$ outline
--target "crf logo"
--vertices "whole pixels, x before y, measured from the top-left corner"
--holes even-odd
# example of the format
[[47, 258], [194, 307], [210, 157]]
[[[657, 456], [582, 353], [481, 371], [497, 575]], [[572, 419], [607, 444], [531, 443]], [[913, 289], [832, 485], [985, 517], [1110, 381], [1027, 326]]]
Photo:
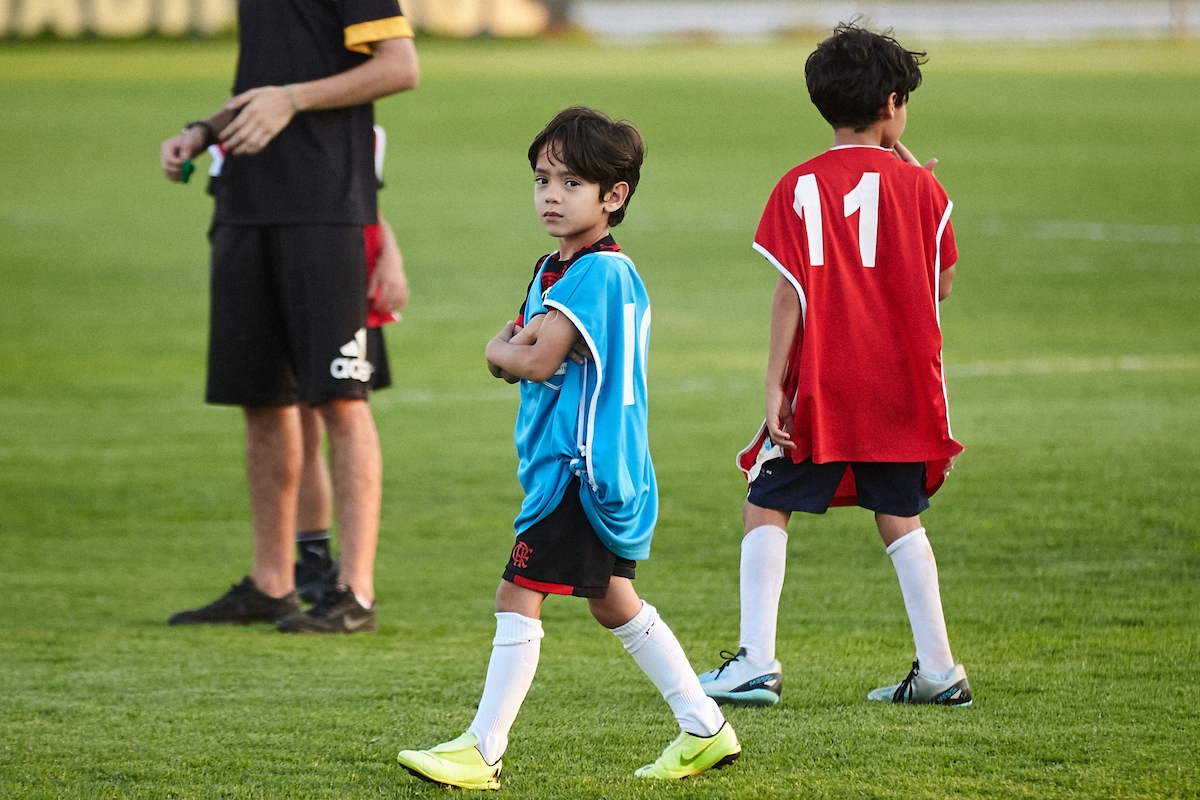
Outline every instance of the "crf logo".
[[528, 568], [528, 560], [534, 550], [522, 541], [518, 541], [512, 550], [511, 559], [512, 563], [517, 567], [523, 569]]

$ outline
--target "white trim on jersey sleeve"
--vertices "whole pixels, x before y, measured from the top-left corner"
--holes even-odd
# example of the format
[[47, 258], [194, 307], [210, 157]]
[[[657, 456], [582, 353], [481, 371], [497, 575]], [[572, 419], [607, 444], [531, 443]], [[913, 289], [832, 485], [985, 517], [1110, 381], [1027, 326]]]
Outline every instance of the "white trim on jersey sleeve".
[[[937, 231], [935, 243], [935, 295], [934, 300], [937, 325], [940, 332], [940, 300], [941, 251], [943, 235], [948, 225], [953, 207], [953, 202], [947, 199], [947, 207], [943, 215]], [[939, 359], [941, 375], [941, 385], [943, 396], [943, 405], [948, 436], [953, 440], [949, 411], [948, 391], [945, 372], [944, 355], [941, 349], [939, 349]]]
[[[546, 309], [555, 308], [565, 315], [577, 329], [587, 345], [593, 356], [592, 362], [596, 364], [597, 382], [588, 403], [588, 416], [587, 430], [583, 434], [582, 440], [576, 443], [580, 445], [584, 457], [589, 485], [593, 492], [599, 492], [599, 487], [594, 474], [592, 445], [595, 435], [596, 409], [604, 381], [604, 366], [597, 357], [599, 352], [594, 339], [582, 322], [571, 310], [558, 301], [542, 298]], [[636, 268], [629, 257], [619, 252], [588, 253], [584, 258], [604, 256], [618, 258], [626, 262], [630, 268], [636, 272]], [[584, 376], [586, 381], [587, 371], [585, 362]]]
[[804, 291], [793, 274], [788, 270], [763, 246], [756, 242], [751, 246], [762, 255], [790, 282], [797, 293], [801, 306], [802, 322], [806, 319], [807, 305], [807, 299]]
[[940, 295], [940, 282], [942, 254], [942, 239], [949, 222], [953, 206], [953, 201], [947, 200], [947, 207], [944, 212], [937, 231], [935, 241], [935, 258], [934, 267], [935, 289], [935, 314], [940, 330], [940, 303], [938, 299]]
[[[564, 305], [555, 300], [545, 300], [545, 307], [557, 309], [567, 317], [577, 329], [587, 345], [593, 356], [592, 362], [596, 364], [597, 382], [588, 401], [588, 422], [586, 431], [577, 430], [577, 443], [584, 458], [589, 486], [593, 492], [598, 492], [599, 488], [594, 475], [591, 444], [594, 439], [595, 413], [604, 379], [604, 371], [602, 363], [597, 357], [598, 351], [595, 341], [580, 319]], [[581, 405], [580, 412], [580, 422], [582, 422], [583, 410]], [[584, 375], [586, 382], [587, 371], [585, 363]]]

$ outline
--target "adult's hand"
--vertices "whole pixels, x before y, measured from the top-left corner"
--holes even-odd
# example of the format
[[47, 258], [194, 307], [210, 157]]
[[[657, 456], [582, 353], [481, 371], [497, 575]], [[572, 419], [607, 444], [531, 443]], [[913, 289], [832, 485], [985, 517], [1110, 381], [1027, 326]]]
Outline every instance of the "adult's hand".
[[199, 126], [193, 126], [163, 142], [160, 151], [160, 163], [167, 179], [176, 182], [181, 180], [183, 163], [203, 150], [204, 146], [204, 132]]
[[296, 112], [288, 88], [280, 86], [264, 86], [248, 90], [232, 98], [223, 106], [223, 110], [236, 112], [236, 116], [220, 135], [228, 153], [239, 156], [256, 154], [262, 151], [291, 120]]

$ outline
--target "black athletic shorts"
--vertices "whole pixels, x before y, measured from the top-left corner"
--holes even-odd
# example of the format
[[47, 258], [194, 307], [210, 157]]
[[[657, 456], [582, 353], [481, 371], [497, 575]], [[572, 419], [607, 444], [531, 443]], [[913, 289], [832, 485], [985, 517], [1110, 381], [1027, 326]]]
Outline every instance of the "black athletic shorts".
[[382, 328], [367, 328], [367, 358], [374, 367], [369, 383], [371, 390], [383, 389], [392, 386], [389, 363]]
[[602, 543], [587, 517], [580, 499], [580, 480], [574, 477], [567, 486], [562, 501], [551, 513], [518, 535], [502, 578], [520, 586], [542, 592], [593, 598], [602, 598], [606, 596], [611, 576], [634, 579], [637, 562], [616, 556]]
[[242, 226], [215, 224], [210, 232], [212, 251], [210, 329], [206, 399], [211, 403], [257, 406], [291, 405], [300, 401], [317, 406], [335, 399], [366, 399], [379, 366], [371, 360], [383, 352], [372, 353], [366, 322], [367, 312], [365, 251], [361, 225]]
[[857, 505], [876, 512], [903, 517], [916, 516], [930, 506], [926, 487], [926, 466], [925, 462], [909, 463], [875, 462], [833, 462], [815, 465], [811, 458], [796, 464], [788, 456], [764, 462], [758, 476], [750, 486], [747, 499], [753, 505], [772, 510], [825, 513], [847, 468], [852, 469], [857, 491]]

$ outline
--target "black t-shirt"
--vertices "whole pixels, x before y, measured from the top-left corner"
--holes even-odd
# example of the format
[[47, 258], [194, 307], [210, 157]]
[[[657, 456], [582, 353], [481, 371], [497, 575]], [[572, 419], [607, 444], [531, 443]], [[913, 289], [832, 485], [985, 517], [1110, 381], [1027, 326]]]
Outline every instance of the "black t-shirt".
[[[366, 104], [344, 108], [300, 113], [257, 155], [228, 157], [216, 188], [216, 221], [229, 224], [368, 224], [377, 221], [375, 172], [373, 158], [373, 106]], [[371, 57], [368, 42], [412, 34], [396, 0], [238, 0], [239, 54], [234, 94], [259, 86], [297, 83], [336, 75], [363, 63]]]

